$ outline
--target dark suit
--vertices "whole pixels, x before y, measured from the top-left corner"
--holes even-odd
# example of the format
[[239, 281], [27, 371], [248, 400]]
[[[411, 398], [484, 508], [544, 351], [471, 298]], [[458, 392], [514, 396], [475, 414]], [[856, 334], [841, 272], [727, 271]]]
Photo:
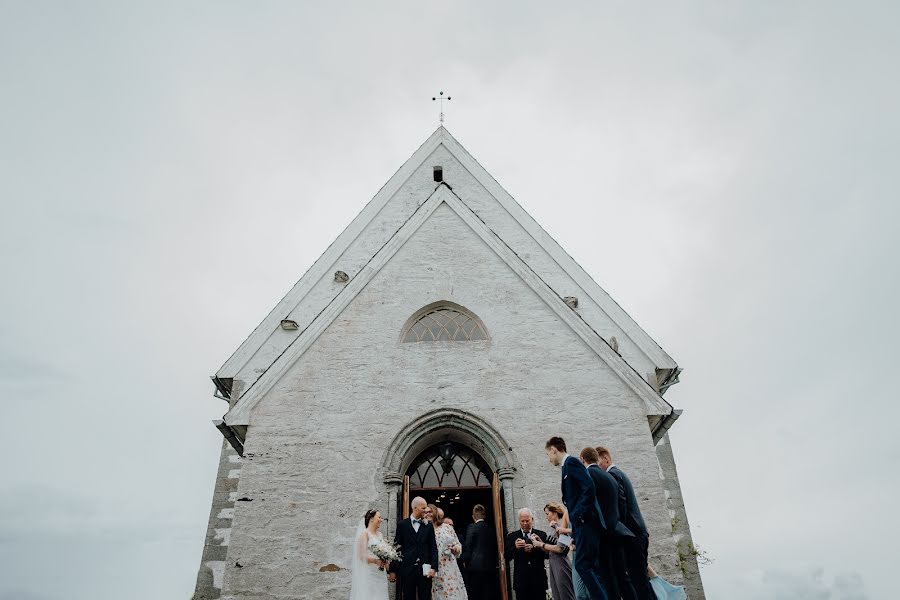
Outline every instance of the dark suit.
[[410, 519], [405, 519], [399, 523], [395, 536], [394, 543], [401, 546], [402, 561], [398, 563], [392, 562], [389, 569], [391, 573], [399, 574], [398, 588], [401, 592], [401, 600], [416, 600], [418, 592], [418, 600], [431, 600], [432, 579], [424, 576], [422, 570], [422, 564], [430, 564], [437, 572], [438, 566], [438, 554], [434, 529], [430, 523], [419, 525], [417, 533]]
[[626, 474], [616, 466], [612, 466], [607, 472], [617, 481], [620, 497], [619, 504], [621, 513], [624, 503], [624, 512], [620, 515], [620, 519], [635, 536], [622, 538], [625, 559], [629, 577], [639, 600], [657, 600], [647, 576], [649, 536], [632, 484]]
[[600, 553], [600, 565], [604, 581], [612, 598], [628, 600], [636, 600], [636, 594], [628, 577], [622, 539], [626, 537], [634, 538], [634, 534], [619, 520], [619, 487], [616, 479], [598, 465], [590, 465], [587, 470], [593, 481], [598, 500], [606, 525], [601, 536]]
[[467, 579], [466, 584], [468, 597], [472, 600], [487, 600], [495, 596], [497, 564], [497, 544], [494, 530], [482, 520], [468, 525], [459, 562], [465, 566]]
[[[518, 600], [546, 600], [547, 578], [544, 562], [549, 557], [544, 550], [533, 548], [530, 553], [523, 549], [518, 549], [515, 544], [517, 539], [523, 539], [529, 544], [533, 544], [532, 540], [524, 534], [520, 528], [509, 533], [506, 538], [505, 551], [505, 561], [513, 561], [514, 566], [513, 585]], [[531, 532], [537, 535], [545, 543], [548, 537], [545, 532], [532, 528]]]
[[562, 499], [568, 510], [571, 523], [576, 551], [573, 566], [581, 579], [592, 600], [605, 600], [609, 598], [598, 567], [600, 535], [606, 526], [597, 499], [593, 482], [586, 467], [577, 459], [569, 455], [562, 465]]

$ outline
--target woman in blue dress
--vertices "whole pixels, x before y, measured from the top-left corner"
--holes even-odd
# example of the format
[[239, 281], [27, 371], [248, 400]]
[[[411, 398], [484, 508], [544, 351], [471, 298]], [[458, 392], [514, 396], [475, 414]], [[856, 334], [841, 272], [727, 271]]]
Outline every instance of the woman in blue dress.
[[653, 568], [649, 566], [647, 575], [650, 579], [650, 583], [654, 592], [659, 600], [687, 600], [687, 596], [683, 587], [679, 586], [675, 586], [669, 583], [657, 574]]

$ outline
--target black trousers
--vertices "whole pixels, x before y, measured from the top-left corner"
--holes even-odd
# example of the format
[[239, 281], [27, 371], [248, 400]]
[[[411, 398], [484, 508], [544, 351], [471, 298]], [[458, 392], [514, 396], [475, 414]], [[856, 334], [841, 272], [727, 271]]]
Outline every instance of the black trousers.
[[638, 600], [656, 600], [656, 596], [652, 589], [647, 573], [649, 538], [644, 536], [622, 538], [625, 563], [631, 584]]
[[573, 565], [573, 569], [577, 572], [591, 600], [606, 600], [610, 598], [608, 582], [604, 579], [601, 568], [601, 562], [604, 562], [601, 551], [599, 524], [587, 523], [582, 526], [576, 527], [573, 533], [576, 549]]
[[599, 548], [597, 558], [597, 564], [602, 582], [606, 593], [610, 599], [619, 600], [622, 596], [616, 575], [614, 559], [614, 538], [605, 534], [600, 535], [598, 542]]
[[432, 579], [424, 576], [421, 571], [421, 567], [418, 567], [418, 571], [412, 571], [407, 574], [400, 574], [397, 585], [401, 593], [401, 600], [431, 600], [432, 596]]
[[492, 571], [478, 571], [468, 570], [466, 577], [466, 589], [469, 600], [495, 600], [496, 596], [496, 572]]
[[[617, 536], [613, 536], [609, 541], [610, 575], [615, 582], [615, 593], [618, 594], [613, 598], [621, 598], [624, 600], [637, 600], [637, 596], [627, 571], [627, 567], [622, 540], [624, 538]], [[656, 600], [654, 596], [651, 600]]]
[[542, 590], [537, 586], [529, 588], [515, 589], [517, 600], [546, 600], [546, 589]]

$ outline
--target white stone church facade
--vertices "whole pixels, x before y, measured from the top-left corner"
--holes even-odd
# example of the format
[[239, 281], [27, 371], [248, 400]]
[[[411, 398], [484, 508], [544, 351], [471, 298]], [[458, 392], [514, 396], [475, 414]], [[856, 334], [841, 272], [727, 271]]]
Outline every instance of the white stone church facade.
[[[442, 501], [462, 529], [474, 501], [487, 504], [495, 528], [516, 528], [516, 509], [527, 506], [538, 512], [537, 527], [546, 529], [540, 508], [560, 498], [559, 470], [548, 465], [543, 444], [551, 435], [562, 435], [575, 455], [585, 446], [606, 445], [633, 482], [651, 535], [650, 564], [671, 581], [685, 584], [693, 600], [704, 596], [667, 431], [680, 414], [662, 396], [681, 371], [674, 361], [614, 302], [442, 126], [407, 161], [212, 378], [229, 407], [217, 426], [225, 437], [206, 540], [194, 598], [278, 598], [343, 599], [349, 596], [348, 548], [357, 523], [367, 508], [377, 508], [387, 517], [385, 533], [391, 536], [412, 494]], [[498, 570], [498, 597], [513, 598], [505, 570]]]

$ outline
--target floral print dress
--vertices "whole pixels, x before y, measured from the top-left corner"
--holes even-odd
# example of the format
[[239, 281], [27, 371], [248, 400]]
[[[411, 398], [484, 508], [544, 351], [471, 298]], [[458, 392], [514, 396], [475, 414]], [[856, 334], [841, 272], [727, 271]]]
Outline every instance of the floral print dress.
[[452, 526], [445, 524], [435, 529], [435, 535], [439, 558], [438, 570], [432, 584], [432, 600], [468, 600], [466, 588], [459, 568], [457, 564], [457, 557], [451, 552], [451, 548], [460, 544], [459, 540]]

